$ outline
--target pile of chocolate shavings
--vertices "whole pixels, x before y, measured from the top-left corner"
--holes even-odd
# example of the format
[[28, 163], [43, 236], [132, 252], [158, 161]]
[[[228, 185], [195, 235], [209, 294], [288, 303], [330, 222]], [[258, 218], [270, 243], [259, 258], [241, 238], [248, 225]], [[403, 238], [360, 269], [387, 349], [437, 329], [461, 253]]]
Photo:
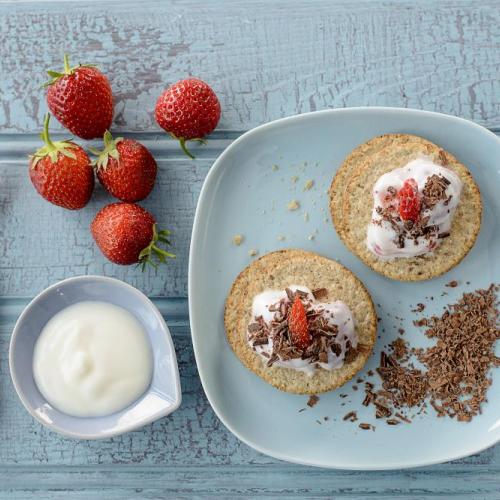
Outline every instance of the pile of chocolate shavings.
[[[285, 361], [293, 359], [302, 359], [307, 360], [318, 368], [320, 367], [319, 363], [327, 363], [329, 350], [337, 355], [341, 355], [341, 346], [337, 343], [338, 326], [329, 324], [326, 311], [313, 309], [311, 302], [308, 298], [308, 294], [300, 290], [293, 291], [288, 288], [286, 290], [287, 298], [269, 307], [269, 311], [275, 313], [272, 321], [267, 325], [261, 316], [255, 319], [248, 327], [249, 340], [254, 350], [259, 346], [268, 344], [270, 339], [272, 340], [272, 351], [270, 355], [264, 351], [259, 354], [269, 358], [266, 365], [270, 367], [278, 360]], [[292, 339], [288, 327], [288, 318], [291, 308], [296, 296], [301, 297], [306, 313], [311, 341], [307, 349], [303, 350], [293, 345]], [[352, 347], [348, 342], [345, 360], [346, 364], [357, 355], [358, 350]], [[326, 298], [328, 292], [322, 288], [312, 291], [315, 299]]]
[[[428, 242], [433, 238], [443, 239], [449, 236], [449, 233], [438, 233], [439, 228], [435, 225], [429, 225], [430, 216], [426, 215], [421, 217], [416, 221], [402, 221], [397, 210], [395, 210], [395, 205], [390, 203], [385, 207], [377, 206], [376, 211], [382, 220], [372, 220], [373, 224], [381, 225], [382, 221], [388, 222], [396, 234], [395, 243], [398, 248], [404, 248], [407, 239], [412, 240], [416, 246], [419, 238], [425, 238]], [[421, 207], [421, 214], [428, 210], [431, 210], [438, 202], [443, 201], [444, 205], [448, 205], [453, 195], [446, 196], [446, 191], [447, 187], [451, 182], [443, 176], [434, 174], [427, 179], [422, 192]], [[388, 189], [389, 196], [388, 201], [396, 197], [397, 192], [395, 188], [391, 186]]]
[[[440, 417], [445, 416], [466, 422], [481, 413], [481, 405], [487, 401], [487, 391], [492, 382], [489, 373], [490, 368], [500, 366], [500, 358], [494, 355], [495, 342], [500, 338], [499, 312], [496, 293], [500, 287], [492, 285], [488, 288], [464, 294], [457, 303], [448, 306], [440, 317], [435, 316], [418, 320], [417, 325], [426, 327], [425, 336], [436, 341], [434, 346], [424, 349], [410, 349], [405, 341], [399, 338], [389, 345], [389, 354], [382, 352], [379, 367], [377, 371], [382, 380], [382, 390], [376, 391], [372, 383], [365, 383], [365, 406], [374, 405], [377, 418], [386, 418], [389, 425], [395, 425], [392, 416], [408, 422], [410, 421], [403, 413], [416, 409], [424, 412], [428, 401]], [[416, 369], [412, 361], [419, 361], [423, 368]]]
[[450, 182], [445, 176], [433, 174], [426, 181], [422, 194], [422, 210], [431, 209], [441, 201], [442, 201], [446, 207], [449, 203], [452, 197], [451, 195], [447, 196], [446, 194], [446, 190], [450, 183]]
[[494, 355], [495, 342], [500, 338], [498, 303], [496, 293], [499, 288], [491, 284], [490, 288], [469, 293], [465, 293], [457, 303], [450, 306], [440, 318], [433, 316], [428, 322], [426, 336], [437, 340], [436, 345], [421, 352], [417, 357], [427, 368], [430, 402], [440, 416], [454, 417], [461, 421], [468, 421], [481, 412], [481, 404], [487, 401], [487, 391], [492, 382], [489, 373], [490, 368], [500, 366], [500, 358]]

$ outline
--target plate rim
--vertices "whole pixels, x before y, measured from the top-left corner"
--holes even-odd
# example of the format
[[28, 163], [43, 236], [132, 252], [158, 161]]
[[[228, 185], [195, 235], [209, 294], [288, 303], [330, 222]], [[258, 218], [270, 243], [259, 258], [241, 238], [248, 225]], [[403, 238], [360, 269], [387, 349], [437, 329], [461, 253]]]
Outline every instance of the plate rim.
[[285, 453], [276, 452], [265, 447], [258, 445], [245, 437], [227, 421], [224, 414], [212, 400], [210, 392], [205, 383], [205, 377], [199, 361], [202, 355], [197, 342], [194, 307], [193, 301], [194, 283], [193, 267], [194, 257], [199, 238], [202, 215], [204, 211], [201, 207], [206, 204], [211, 183], [219, 173], [224, 161], [239, 144], [252, 136], [287, 123], [299, 121], [306, 119], [313, 115], [340, 115], [355, 112], [402, 114], [412, 114], [430, 118], [437, 117], [456, 123], [457, 121], [477, 129], [480, 133], [488, 135], [500, 144], [500, 139], [495, 133], [483, 126], [470, 120], [452, 115], [443, 113], [412, 108], [405, 108], [378, 106], [359, 106], [357, 107], [334, 108], [297, 114], [277, 119], [255, 127], [243, 133], [228, 146], [216, 159], [205, 177], [198, 199], [194, 217], [190, 243], [188, 269], [188, 303], [190, 330], [192, 344], [199, 376], [204, 392], [213, 411], [226, 428], [241, 441], [258, 452], [279, 460], [301, 465], [338, 470], [367, 471], [402, 470], [434, 465], [458, 460], [479, 453], [499, 443], [500, 437], [487, 445], [472, 449], [465, 453], [461, 453], [441, 459], [416, 461], [410, 462], [403, 465], [381, 464], [360, 465], [353, 463], [348, 463], [340, 465], [311, 460], [302, 460]]

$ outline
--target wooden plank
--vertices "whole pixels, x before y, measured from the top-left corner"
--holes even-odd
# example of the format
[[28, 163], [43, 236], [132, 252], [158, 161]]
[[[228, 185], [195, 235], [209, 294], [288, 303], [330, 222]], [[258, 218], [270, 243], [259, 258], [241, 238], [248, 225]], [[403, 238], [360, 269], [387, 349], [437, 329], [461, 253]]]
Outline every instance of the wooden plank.
[[[158, 299], [154, 301], [167, 320], [174, 338], [180, 369], [183, 400], [181, 408], [172, 415], [142, 429], [116, 438], [103, 441], [81, 441], [66, 439], [48, 431], [27, 414], [18, 399], [11, 384], [8, 369], [8, 344], [15, 321], [27, 302], [23, 299], [0, 299], [0, 444], [0, 491], [3, 484], [2, 475], [14, 474], [17, 466], [20, 474], [29, 473], [38, 474], [40, 470], [46, 470], [49, 477], [61, 467], [72, 466], [67, 470], [73, 473], [81, 467], [94, 466], [89, 471], [95, 475], [96, 470], [115, 470], [111, 467], [131, 465], [141, 470], [148, 466], [158, 477], [170, 467], [185, 467], [184, 474], [189, 476], [189, 467], [196, 471], [203, 467], [237, 466], [242, 468], [247, 465], [253, 467], [283, 466], [283, 463], [258, 453], [242, 443], [227, 430], [214, 414], [202, 390], [193, 354], [187, 317], [187, 300]], [[444, 474], [472, 473], [500, 473], [500, 445], [478, 455], [424, 470], [440, 471]], [[292, 471], [315, 471], [320, 470], [290, 465]], [[351, 477], [353, 473], [344, 472], [340, 477]], [[410, 470], [405, 477], [411, 477], [415, 472]], [[127, 471], [137, 470], [129, 467]], [[312, 415], [311, 424], [315, 423]]]
[[469, 118], [488, 126], [500, 126], [498, 27], [500, 23], [499, 0], [471, 1], [370, 2], [364, 1], [315, 0], [305, 3], [285, 0], [253, 2], [250, 9], [246, 0], [214, 2], [149, 1], [145, 2], [128, 2], [122, 7], [115, 2], [75, 2], [69, 9], [66, 2], [0, 3], [0, 130], [7, 132], [32, 132], [40, 129], [45, 106], [40, 84], [45, 80], [44, 70], [60, 68], [63, 50], [72, 55], [73, 59], [97, 63], [110, 76], [116, 99], [115, 129], [130, 131], [158, 130], [152, 114], [156, 98], [167, 84], [191, 74], [207, 80], [220, 96], [223, 112], [220, 129], [244, 130], [279, 117], [323, 108], [368, 105], [390, 105], [439, 111]]
[[225, 465], [212, 468], [181, 467], [142, 468], [122, 466], [111, 469], [90, 469], [64, 468], [56, 471], [41, 467], [37, 470], [19, 468], [19, 472], [0, 471], [0, 496], [3, 490], [11, 498], [22, 498], [22, 494], [36, 494], [38, 498], [47, 498], [62, 492], [77, 498], [163, 498], [167, 497], [204, 498], [211, 496], [227, 498], [286, 497], [351, 499], [364, 498], [404, 498], [421, 499], [425, 498], [498, 499], [498, 479], [490, 473], [483, 473], [473, 470], [461, 474], [435, 473], [427, 471], [390, 472], [373, 474], [332, 471], [279, 464], [272, 468], [257, 466], [234, 467]]

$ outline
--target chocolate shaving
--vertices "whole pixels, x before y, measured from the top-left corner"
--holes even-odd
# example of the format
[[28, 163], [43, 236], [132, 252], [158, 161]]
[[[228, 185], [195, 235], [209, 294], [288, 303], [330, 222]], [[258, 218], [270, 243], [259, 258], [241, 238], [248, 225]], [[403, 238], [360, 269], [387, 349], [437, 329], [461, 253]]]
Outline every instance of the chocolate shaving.
[[403, 339], [399, 338], [394, 341], [393, 341], [391, 345], [394, 355], [396, 359], [400, 360], [406, 357], [408, 352], [407, 346], [406, 342]]
[[316, 395], [311, 395], [308, 400], [307, 403], [308, 406], [312, 408], [313, 407], [318, 403], [319, 399], [320, 398]]
[[422, 204], [424, 209], [431, 209], [437, 204], [441, 201], [448, 201], [449, 203], [448, 197], [446, 194], [446, 190], [450, 183], [450, 182], [445, 176], [433, 174], [427, 178], [426, 182], [422, 191]]
[[458, 281], [454, 280], [453, 280], [449, 282], [445, 285], [447, 287], [454, 288], [458, 286]]
[[413, 310], [412, 308], [412, 312], [419, 312], [417, 313], [423, 312], [425, 308], [425, 304], [421, 303], [417, 303], [416, 307]]
[[357, 412], [355, 411], [351, 411], [344, 415], [343, 420], [345, 421], [350, 420], [348, 421], [353, 422], [357, 421]]
[[370, 430], [372, 429], [372, 425], [368, 423], [360, 423], [358, 427], [364, 430]]
[[318, 300], [323, 300], [328, 298], [328, 292], [326, 288], [320, 288], [312, 290], [312, 293], [315, 299]]
[[408, 418], [402, 414], [398, 412], [394, 415], [403, 421], [407, 423], [411, 423], [412, 421]]

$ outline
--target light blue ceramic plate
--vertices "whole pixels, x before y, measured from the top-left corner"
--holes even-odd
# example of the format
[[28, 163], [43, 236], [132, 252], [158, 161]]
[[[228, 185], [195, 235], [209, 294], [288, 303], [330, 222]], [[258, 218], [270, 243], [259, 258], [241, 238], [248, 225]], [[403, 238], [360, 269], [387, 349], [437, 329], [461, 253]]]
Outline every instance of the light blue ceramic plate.
[[[18, 319], [12, 335], [9, 356], [10, 371], [14, 386], [23, 404], [30, 414], [44, 425], [54, 431], [67, 436], [80, 439], [100, 439], [115, 436], [141, 427], [171, 413], [179, 407], [181, 400], [181, 392], [175, 351], [167, 325], [157, 308], [142, 292], [119, 280], [101, 276], [80, 276], [64, 280], [49, 287], [32, 300]], [[147, 391], [133, 403], [123, 410], [105, 417], [83, 418], [72, 417], [60, 412], [49, 404], [38, 390], [33, 378], [32, 367], [33, 349], [39, 334], [43, 327], [51, 317], [65, 307], [84, 300], [109, 302], [127, 309], [140, 321], [148, 335], [153, 352], [154, 368], [151, 384]]]
[[[445, 304], [457, 298], [467, 289], [475, 289], [500, 281], [499, 257], [500, 235], [498, 228], [500, 217], [500, 141], [495, 135], [474, 123], [450, 116], [423, 111], [387, 108], [353, 108], [311, 113], [280, 120], [254, 129], [235, 141], [217, 160], [206, 178], [197, 208], [191, 244], [189, 278], [190, 316], [194, 348], [200, 376], [209, 401], [222, 422], [241, 440], [263, 453], [289, 461], [325, 467], [351, 469], [392, 469], [433, 464], [476, 453], [500, 440], [500, 369], [494, 373], [494, 380], [484, 412], [468, 424], [437, 417], [432, 409], [425, 415], [416, 416], [411, 424], [390, 426], [374, 418], [373, 409], [362, 406], [363, 390], [353, 391], [354, 381], [336, 391], [321, 395], [317, 406], [298, 412], [306, 406], [307, 397], [287, 394], [274, 389], [244, 367], [232, 352], [225, 338], [223, 319], [224, 302], [231, 284], [241, 270], [250, 263], [249, 249], [258, 249], [260, 255], [270, 251], [290, 247], [307, 249], [339, 260], [358, 275], [367, 286], [382, 318], [376, 350], [362, 375], [378, 365], [379, 353], [383, 346], [398, 336], [397, 328], [404, 328], [406, 337], [412, 345], [425, 345], [422, 332], [411, 324], [416, 315], [409, 310], [418, 302], [428, 303], [427, 314], [440, 312]], [[386, 279], [373, 272], [347, 251], [336, 235], [330, 219], [327, 194], [333, 175], [347, 153], [359, 144], [377, 135], [393, 132], [417, 134], [437, 143], [458, 157], [472, 172], [481, 189], [485, 208], [482, 231], [474, 248], [459, 266], [440, 278], [420, 283], [400, 283]], [[356, 424], [342, 421], [342, 417], [350, 410], [357, 410], [359, 422], [374, 423], [376, 432], [360, 430]], [[460, 287], [446, 289], [448, 295], [442, 296], [444, 285], [452, 279], [459, 279]], [[230, 240], [237, 233], [245, 235], [244, 243], [237, 248]], [[289, 212], [286, 205], [293, 199], [300, 201], [300, 210]], [[308, 179], [315, 181], [311, 191], [302, 191]], [[277, 240], [280, 235], [286, 236], [285, 242]]]

